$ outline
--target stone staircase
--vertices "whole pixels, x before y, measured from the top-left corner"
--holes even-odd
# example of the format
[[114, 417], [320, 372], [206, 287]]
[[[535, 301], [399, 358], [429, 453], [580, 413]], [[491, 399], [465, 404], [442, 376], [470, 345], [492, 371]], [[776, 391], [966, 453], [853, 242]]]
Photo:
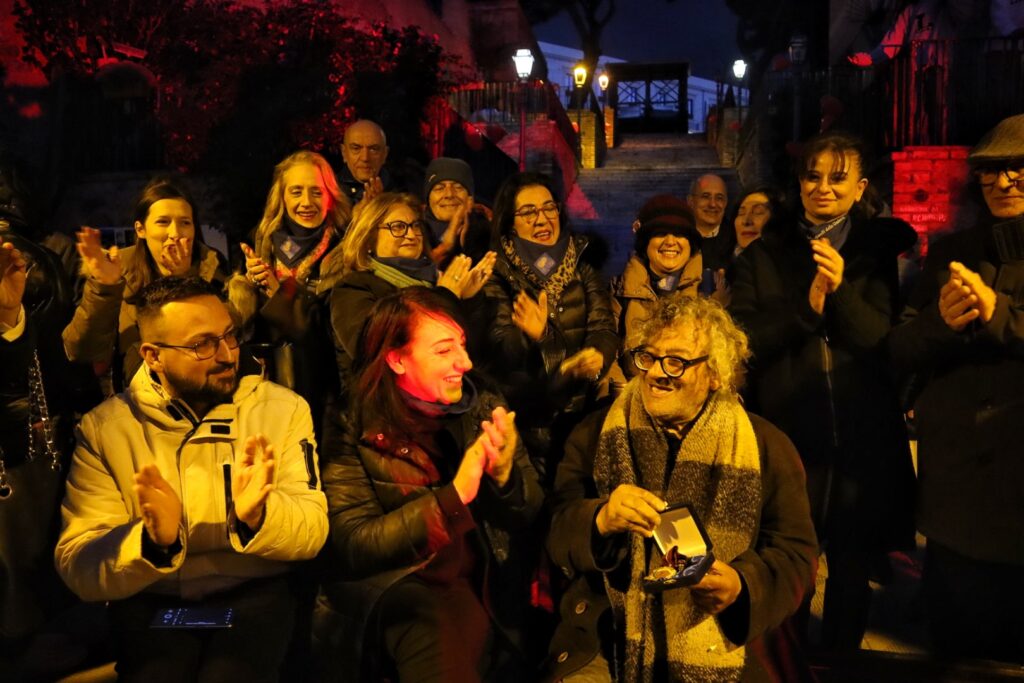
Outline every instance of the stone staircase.
[[684, 199], [693, 179], [711, 171], [726, 179], [732, 198], [740, 190], [735, 170], [720, 166], [715, 150], [700, 137], [681, 134], [634, 134], [623, 138], [620, 145], [608, 151], [604, 166], [594, 169], [582, 169], [569, 195], [567, 206], [574, 231], [599, 235], [608, 243], [609, 255], [603, 270], [610, 277], [620, 273], [632, 250], [633, 236], [631, 225], [640, 207], [651, 196], [662, 193], [669, 193]]

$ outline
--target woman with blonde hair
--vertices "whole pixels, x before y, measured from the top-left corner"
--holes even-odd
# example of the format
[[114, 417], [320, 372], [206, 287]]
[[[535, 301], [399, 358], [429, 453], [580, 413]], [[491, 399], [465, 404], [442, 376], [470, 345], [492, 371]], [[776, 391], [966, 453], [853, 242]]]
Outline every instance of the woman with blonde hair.
[[470, 256], [456, 255], [444, 271], [440, 271], [430, 256], [428, 225], [424, 220], [422, 202], [410, 193], [385, 193], [359, 203], [341, 248], [341, 278], [330, 294], [331, 325], [338, 368], [343, 384], [351, 366], [360, 332], [374, 303], [385, 296], [413, 285], [442, 288], [458, 299], [470, 299], [476, 296], [490, 276], [496, 259], [494, 252], [487, 252], [474, 267]]
[[334, 373], [324, 371], [332, 360], [323, 309], [327, 292], [341, 273], [341, 241], [351, 214], [350, 204], [340, 191], [331, 167], [322, 155], [301, 149], [281, 161], [275, 168], [262, 219], [255, 232], [253, 245], [241, 244], [245, 256], [246, 274], [233, 277], [229, 290], [229, 297], [237, 310], [257, 356], [272, 362], [271, 375], [274, 380], [296, 391], [310, 402], [315, 421], [319, 419], [326, 397], [337, 389], [329, 379]]

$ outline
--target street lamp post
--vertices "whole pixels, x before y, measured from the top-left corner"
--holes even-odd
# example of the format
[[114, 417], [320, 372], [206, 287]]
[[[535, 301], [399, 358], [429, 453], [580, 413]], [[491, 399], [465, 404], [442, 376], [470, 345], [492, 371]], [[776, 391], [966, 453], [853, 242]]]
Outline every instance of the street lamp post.
[[533, 68], [534, 58], [531, 51], [525, 47], [517, 50], [513, 58], [520, 86], [520, 121], [519, 144], [519, 170], [523, 173], [526, 169], [526, 119], [527, 97], [527, 84]]
[[581, 164], [583, 151], [581, 117], [582, 103], [584, 99], [582, 89], [586, 81], [587, 75], [587, 69], [583, 64], [579, 64], [574, 69], [573, 73], [575, 89], [575, 94], [577, 117], [577, 127], [578, 157]]
[[739, 59], [734, 61], [732, 68], [732, 72], [738, 83], [737, 99], [738, 111], [738, 119], [741, 126], [743, 122], [743, 91], [744, 79], [747, 68], [746, 61]]

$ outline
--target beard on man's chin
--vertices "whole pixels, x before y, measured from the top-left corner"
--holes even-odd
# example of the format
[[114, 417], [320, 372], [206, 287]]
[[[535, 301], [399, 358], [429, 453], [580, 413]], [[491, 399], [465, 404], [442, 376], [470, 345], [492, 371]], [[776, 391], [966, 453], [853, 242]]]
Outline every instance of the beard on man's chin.
[[218, 369], [222, 371], [230, 368], [236, 370], [229, 376], [225, 374], [219, 375], [215, 373], [208, 375], [201, 384], [187, 378], [167, 376], [167, 381], [173, 388], [178, 397], [190, 406], [201, 405], [213, 406], [231, 401], [239, 383], [238, 369], [231, 365]]

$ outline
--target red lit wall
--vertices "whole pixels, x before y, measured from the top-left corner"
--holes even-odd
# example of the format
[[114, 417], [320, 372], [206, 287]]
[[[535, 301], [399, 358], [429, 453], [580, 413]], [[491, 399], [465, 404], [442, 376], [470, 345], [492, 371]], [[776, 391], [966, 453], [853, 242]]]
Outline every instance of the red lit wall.
[[919, 244], [922, 255], [926, 252], [929, 235], [949, 229], [958, 209], [968, 177], [968, 168], [966, 160], [969, 148], [965, 146], [914, 146], [892, 154], [894, 165], [893, 196], [892, 214], [903, 219], [912, 225], [919, 235]]

